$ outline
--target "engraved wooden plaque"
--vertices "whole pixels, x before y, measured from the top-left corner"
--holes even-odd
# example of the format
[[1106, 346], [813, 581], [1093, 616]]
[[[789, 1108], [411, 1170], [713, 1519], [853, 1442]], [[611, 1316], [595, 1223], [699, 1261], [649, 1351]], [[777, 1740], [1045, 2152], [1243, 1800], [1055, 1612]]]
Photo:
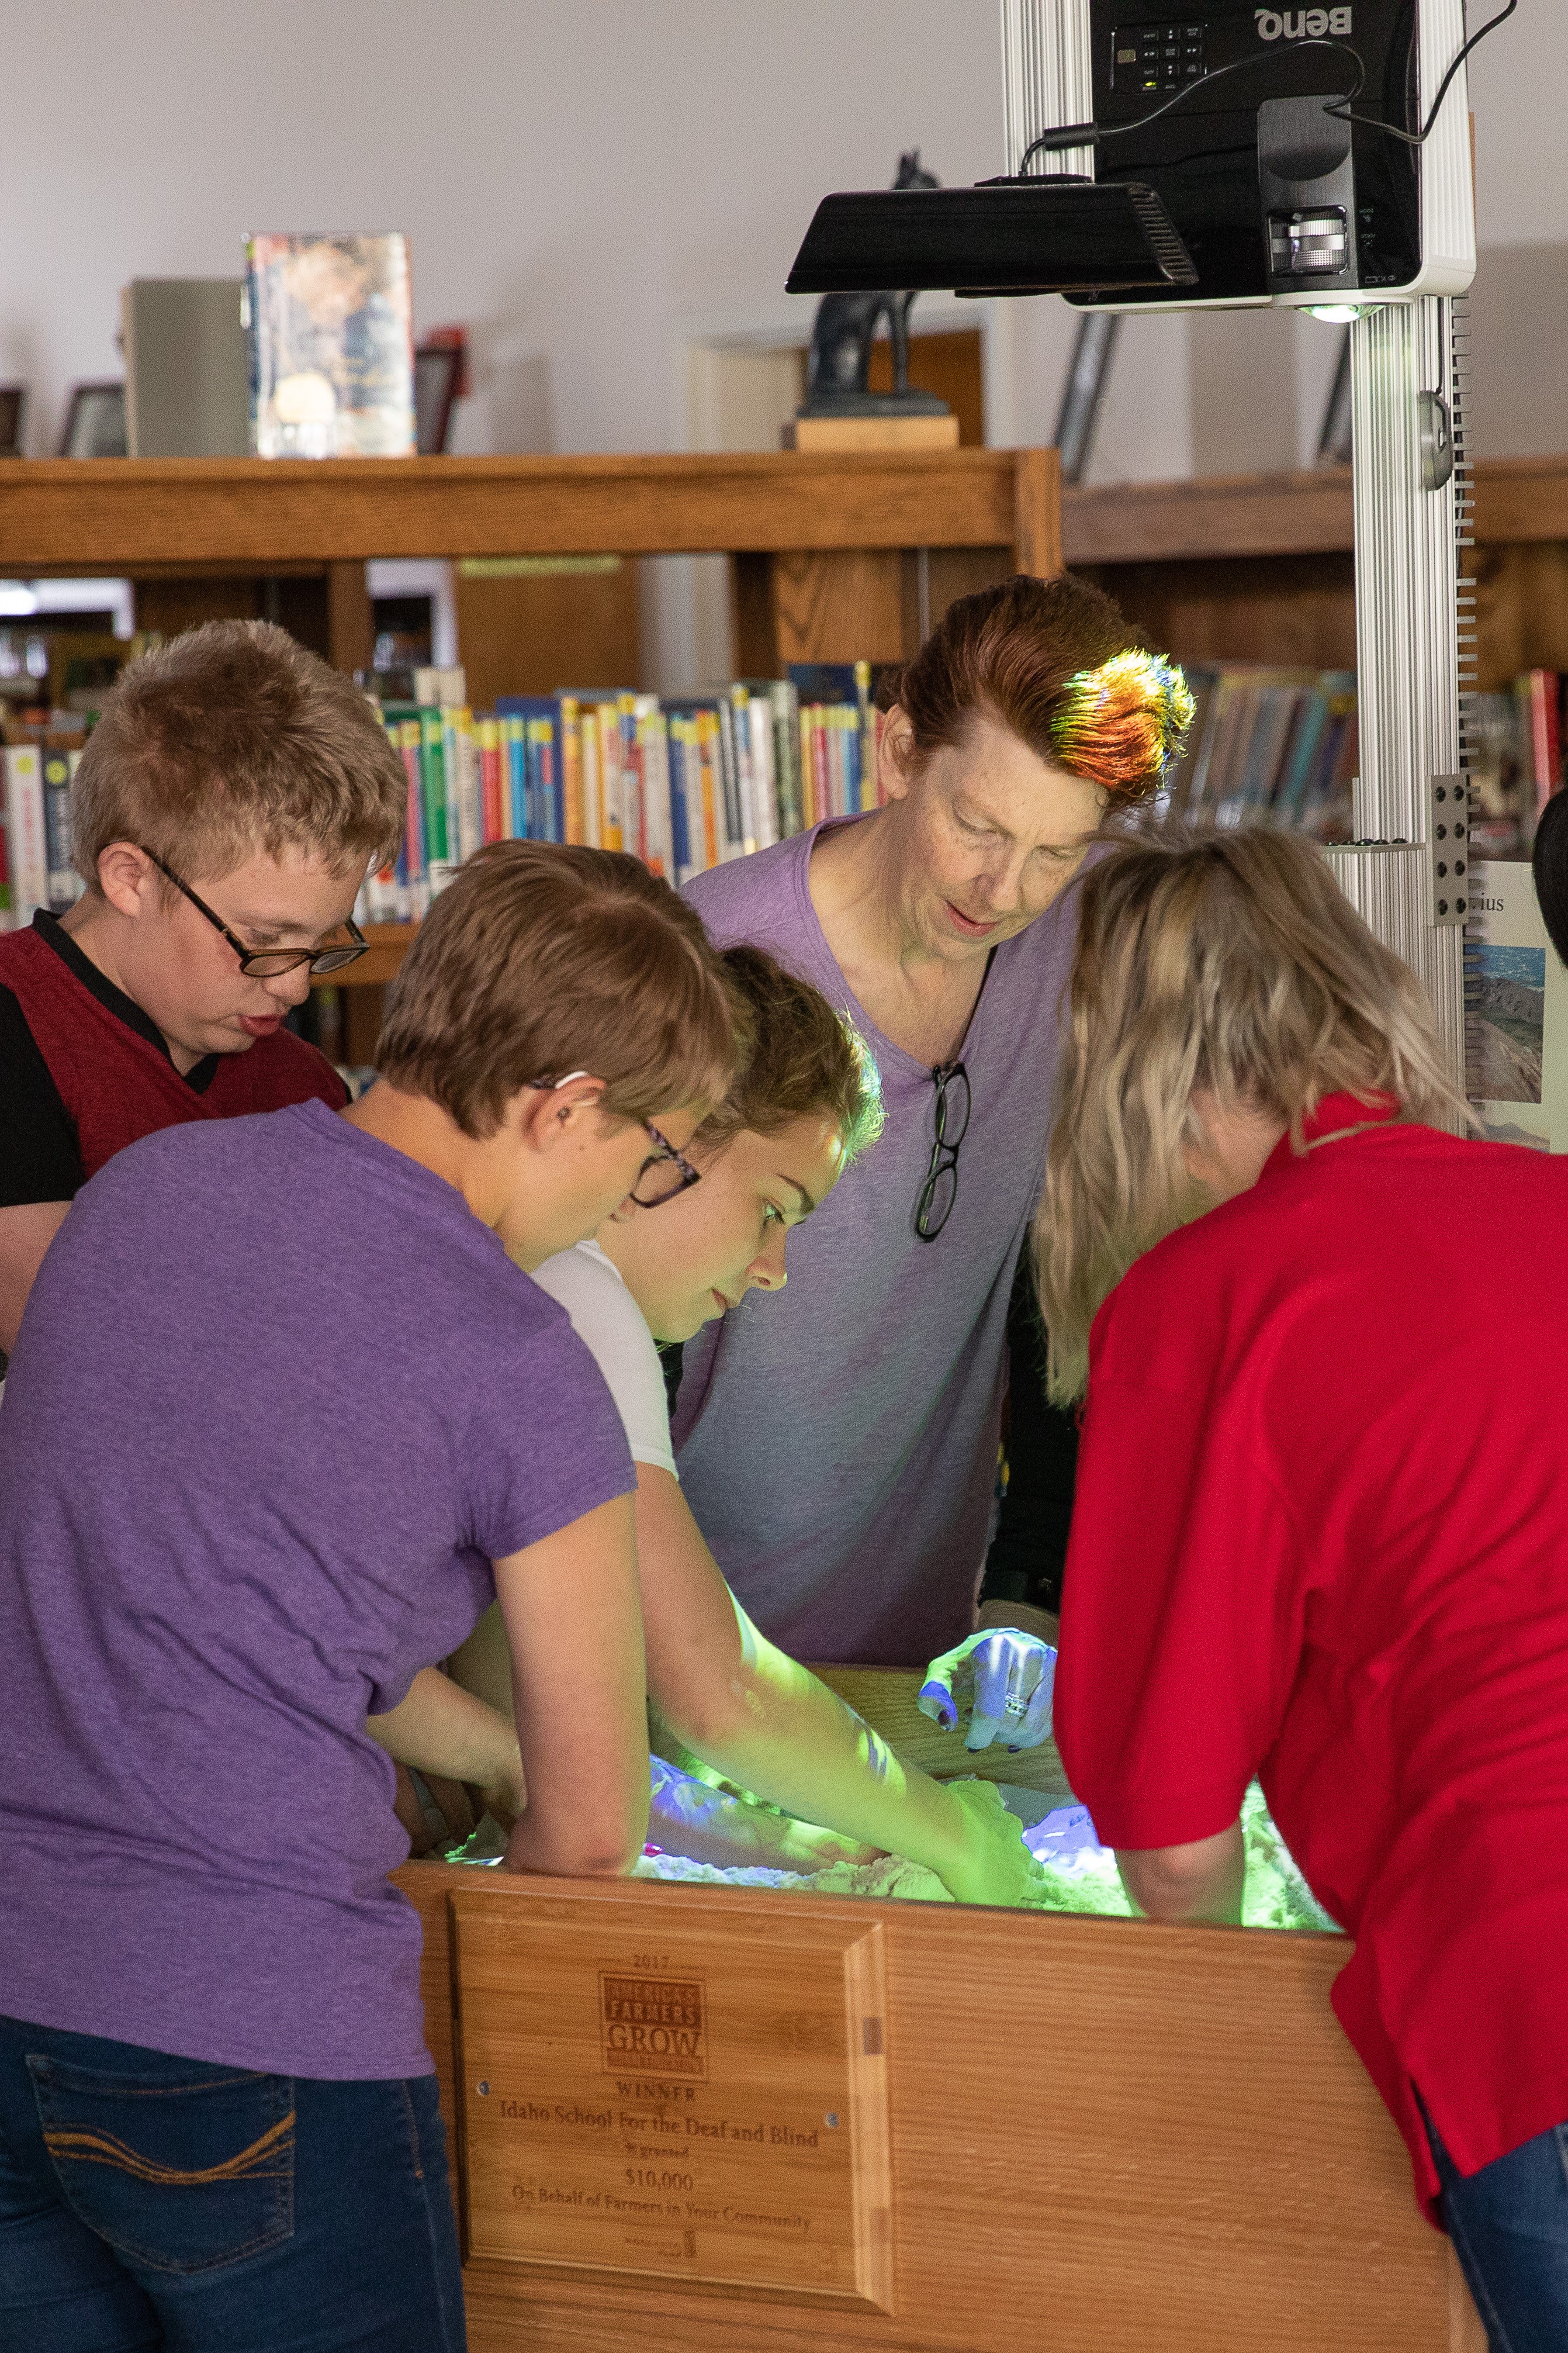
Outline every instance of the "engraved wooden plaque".
[[517, 1888], [455, 1894], [468, 2253], [475, 2258], [776, 2291], [891, 2309], [891, 2228], [881, 1927], [823, 1904], [703, 1906], [639, 1888], [570, 1905]]

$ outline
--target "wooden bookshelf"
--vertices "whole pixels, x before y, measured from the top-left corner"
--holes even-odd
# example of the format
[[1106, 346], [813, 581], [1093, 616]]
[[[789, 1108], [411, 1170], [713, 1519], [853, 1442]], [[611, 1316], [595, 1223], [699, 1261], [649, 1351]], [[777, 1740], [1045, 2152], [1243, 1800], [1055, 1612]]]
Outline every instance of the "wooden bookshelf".
[[1056, 453], [960, 448], [950, 451], [291, 461], [241, 459], [0, 460], [0, 576], [112, 574], [134, 580], [142, 625], [174, 628], [212, 614], [255, 611], [278, 618], [345, 669], [369, 660], [371, 619], [363, 566], [369, 558], [726, 553], [733, 558], [738, 668], [745, 674], [775, 674], [788, 660], [895, 659], [913, 649], [922, 610], [939, 610], [962, 589], [1019, 569], [1049, 575], [1061, 568]]
[[[211, 617], [272, 617], [344, 670], [368, 666], [374, 633], [364, 569], [368, 559], [724, 554], [731, 558], [737, 671], [777, 676], [789, 661], [904, 659], [953, 596], [1018, 570], [1048, 576], [1061, 570], [1059, 471], [1054, 449], [938, 451], [262, 461], [252, 459], [0, 460], [0, 576], [114, 575], [133, 579], [139, 624], [173, 632]], [[372, 926], [370, 954], [325, 986], [347, 990], [343, 1046], [348, 1060], [368, 1060], [380, 1012], [376, 992], [394, 976], [411, 934], [406, 925]]]
[[[1067, 491], [1062, 498], [1063, 557], [1074, 571], [1098, 581], [1177, 659], [1250, 660], [1354, 669], [1353, 501], [1348, 468]], [[1478, 582], [1479, 686], [1493, 691], [1532, 666], [1568, 670], [1568, 458], [1484, 461], [1475, 468], [1475, 549], [1466, 552]]]

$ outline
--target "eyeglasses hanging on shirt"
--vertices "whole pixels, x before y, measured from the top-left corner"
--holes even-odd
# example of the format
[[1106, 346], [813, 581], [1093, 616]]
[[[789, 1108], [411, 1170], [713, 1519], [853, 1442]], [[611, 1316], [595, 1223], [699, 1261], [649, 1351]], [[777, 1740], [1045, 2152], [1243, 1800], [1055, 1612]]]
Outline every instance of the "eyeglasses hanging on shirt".
[[965, 1065], [962, 1060], [931, 1069], [931, 1077], [935, 1089], [934, 1139], [929, 1167], [914, 1208], [915, 1237], [924, 1242], [935, 1241], [951, 1214], [958, 1190], [958, 1155], [971, 1116], [971, 1092]]

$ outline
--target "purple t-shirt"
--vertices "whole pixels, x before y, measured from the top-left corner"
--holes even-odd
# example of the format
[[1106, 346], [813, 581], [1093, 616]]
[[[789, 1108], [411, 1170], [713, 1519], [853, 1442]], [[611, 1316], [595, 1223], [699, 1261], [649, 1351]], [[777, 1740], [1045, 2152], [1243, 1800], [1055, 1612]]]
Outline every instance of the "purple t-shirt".
[[393, 1811], [394, 1767], [363, 1723], [402, 1700], [415, 1673], [461, 1641], [495, 1593], [490, 1566], [633, 1486], [629, 1452], [608, 1389], [562, 1309], [520, 1271], [449, 1184], [314, 1102], [267, 1115], [169, 1129], [120, 1154], [79, 1195], [46, 1260], [25, 1315], [0, 1415], [0, 2013], [218, 2063], [329, 2079], [388, 2078], [430, 2072], [422, 2035], [418, 1916], [385, 1876], [408, 1850]]
[[699, 1525], [737, 1596], [767, 1636], [805, 1661], [919, 1665], [972, 1631], [995, 1482], [1008, 1300], [1018, 1252], [1040, 1193], [1058, 1060], [1060, 1002], [1076, 934], [1076, 893], [997, 948], [962, 1050], [973, 1098], [953, 1209], [933, 1242], [917, 1240], [912, 1222], [934, 1143], [935, 1091], [929, 1070], [879, 1031], [853, 996], [821, 929], [807, 887], [814, 831], [708, 872], [686, 889], [717, 944], [751, 941], [816, 987], [865, 1033], [880, 1071], [887, 1125], [879, 1141], [788, 1241], [788, 1282], [782, 1293], [755, 1293], [688, 1344], [673, 1430], [682, 1486]]

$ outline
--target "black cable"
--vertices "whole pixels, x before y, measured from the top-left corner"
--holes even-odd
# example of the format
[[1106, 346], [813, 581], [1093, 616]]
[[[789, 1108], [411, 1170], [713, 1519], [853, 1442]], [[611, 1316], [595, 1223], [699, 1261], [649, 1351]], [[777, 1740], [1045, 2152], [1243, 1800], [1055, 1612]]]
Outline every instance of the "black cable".
[[1324, 112], [1358, 127], [1378, 130], [1409, 146], [1420, 148], [1430, 134], [1446, 95], [1461, 65], [1479, 42], [1515, 12], [1519, 0], [1507, 0], [1507, 4], [1498, 14], [1464, 42], [1446, 73], [1429, 109], [1426, 122], [1418, 133], [1410, 133], [1380, 118], [1359, 117], [1349, 111], [1356, 92], [1350, 93], [1342, 106], [1325, 106]]
[[[1143, 130], [1209, 84], [1236, 72], [1274, 63], [1273, 55], [1249, 57], [1214, 69], [1185, 86], [1151, 113], [1141, 116], [1136, 121], [1100, 128], [1092, 122], [1059, 128], [1038, 135], [1026, 149], [1018, 165], [1018, 176], [1025, 176], [1029, 160], [1037, 152], [1058, 152], [1076, 146], [1097, 144], [1105, 140]], [[1352, 58], [1356, 71], [1355, 86], [1343, 95], [1343, 103], [1351, 105], [1365, 85], [1365, 68], [1360, 54], [1348, 44], [1334, 39], [1315, 37], [1291, 43], [1290, 56], [1310, 49], [1331, 49]]]
[[[1350, 111], [1365, 84], [1365, 66], [1359, 53], [1343, 41], [1315, 37], [1292, 43], [1289, 55], [1314, 48], [1331, 48], [1353, 59], [1358, 76], [1354, 88], [1336, 102], [1324, 104], [1324, 113], [1362, 129], [1380, 131], [1407, 145], [1419, 148], [1430, 135], [1444, 100], [1458, 69], [1474, 48], [1490, 32], [1514, 14], [1520, 0], [1508, 0], [1505, 6], [1463, 43], [1443, 78], [1421, 130], [1414, 134], [1380, 117], [1358, 116]], [[1018, 177], [1026, 175], [1028, 162], [1037, 152], [1059, 152], [1081, 145], [1097, 145], [1105, 140], [1144, 129], [1209, 83], [1245, 68], [1274, 62], [1273, 58], [1250, 57], [1210, 71], [1182, 89], [1152, 112], [1129, 123], [1100, 127], [1092, 122], [1063, 127], [1041, 134], [1026, 147], [1018, 165]]]

